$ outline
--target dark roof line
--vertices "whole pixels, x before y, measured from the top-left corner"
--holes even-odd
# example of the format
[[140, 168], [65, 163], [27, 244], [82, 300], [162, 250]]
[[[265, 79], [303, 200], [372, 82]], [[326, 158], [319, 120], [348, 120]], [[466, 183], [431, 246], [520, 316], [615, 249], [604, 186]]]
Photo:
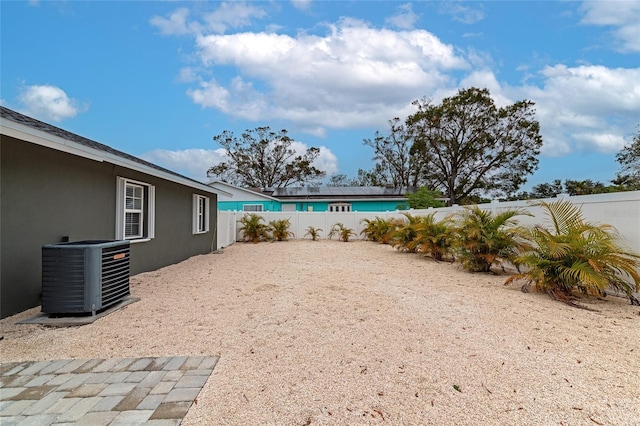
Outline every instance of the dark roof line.
[[415, 188], [399, 187], [359, 187], [297, 187], [277, 188], [273, 190], [272, 196], [278, 198], [293, 198], [312, 197], [316, 198], [323, 197], [379, 197], [383, 198], [394, 197], [404, 197], [408, 193], [415, 192]]
[[112, 148], [104, 144], [95, 141], [70, 132], [60, 128], [38, 120], [0, 105], [0, 116], [10, 120], [27, 126], [32, 128], [82, 145], [97, 150], [114, 155], [127, 160], [135, 162], [141, 165], [149, 167], [165, 173], [203, 185], [203, 183], [175, 172], [126, 153]]

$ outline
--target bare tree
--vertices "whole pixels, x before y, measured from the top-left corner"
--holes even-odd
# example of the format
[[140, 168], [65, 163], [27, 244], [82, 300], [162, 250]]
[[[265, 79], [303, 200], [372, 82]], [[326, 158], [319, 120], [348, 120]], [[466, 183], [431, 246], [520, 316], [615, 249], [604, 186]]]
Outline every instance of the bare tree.
[[207, 173], [209, 177], [216, 177], [226, 182], [240, 186], [252, 188], [282, 188], [295, 184], [316, 184], [316, 180], [325, 176], [325, 172], [318, 169], [311, 164], [319, 156], [320, 152], [319, 148], [312, 147], [307, 149], [305, 153], [299, 155], [292, 147], [293, 140], [287, 135], [287, 131], [274, 132], [268, 127], [259, 127], [252, 130], [246, 130], [239, 139], [233, 132], [225, 131], [212, 139], [225, 149], [228, 160], [210, 168]]

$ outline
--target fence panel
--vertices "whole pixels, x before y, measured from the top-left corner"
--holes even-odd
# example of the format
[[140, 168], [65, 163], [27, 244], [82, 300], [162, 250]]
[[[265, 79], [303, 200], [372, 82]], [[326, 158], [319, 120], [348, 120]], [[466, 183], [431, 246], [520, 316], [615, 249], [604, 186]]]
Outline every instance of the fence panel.
[[237, 213], [233, 211], [222, 211], [218, 210], [217, 222], [217, 226], [216, 230], [217, 234], [216, 238], [217, 244], [217, 249], [221, 249], [230, 245], [237, 241], [237, 218], [236, 220]]
[[[588, 221], [614, 226], [619, 232], [626, 246], [636, 252], [640, 252], [640, 191], [567, 197], [569, 201], [580, 206], [584, 217]], [[389, 211], [385, 212], [259, 212], [266, 222], [279, 219], [288, 219], [292, 222], [290, 229], [296, 239], [304, 238], [309, 226], [322, 229], [320, 238], [327, 238], [332, 226], [337, 223], [342, 223], [345, 227], [353, 229], [357, 234], [357, 238], [362, 238], [361, 232], [364, 228], [363, 219], [374, 220], [377, 216], [384, 219], [403, 218], [402, 211]], [[488, 209], [496, 212], [517, 208], [526, 209], [533, 216], [517, 216], [521, 225], [549, 224], [542, 208], [531, 206], [536, 200], [530, 201], [494, 202], [478, 205], [483, 209]], [[241, 239], [241, 229], [236, 222], [246, 213], [231, 211], [218, 211], [218, 248], [225, 247]], [[404, 211], [416, 216], [434, 213], [437, 220], [464, 209], [460, 206]], [[543, 199], [548, 202], [555, 202], [558, 198]]]

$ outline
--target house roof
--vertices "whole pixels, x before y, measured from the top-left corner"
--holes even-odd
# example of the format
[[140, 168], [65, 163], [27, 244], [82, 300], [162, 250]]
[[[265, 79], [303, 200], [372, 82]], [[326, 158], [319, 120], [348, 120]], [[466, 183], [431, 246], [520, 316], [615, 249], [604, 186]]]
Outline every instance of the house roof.
[[228, 193], [230, 193], [232, 198], [234, 196], [233, 192], [237, 192], [249, 194], [262, 198], [267, 199], [274, 201], [280, 201], [278, 199], [264, 193], [255, 191], [230, 184], [226, 182], [219, 180], [212, 180], [206, 184], [217, 189], [226, 188]]
[[213, 188], [200, 182], [121, 151], [116, 150], [106, 145], [78, 135], [19, 113], [8, 108], [0, 106], [0, 130], [2, 134], [50, 148], [98, 161], [107, 162], [138, 171], [157, 177], [204, 191], [217, 194], [225, 191]]
[[413, 188], [398, 187], [330, 187], [320, 186], [322, 187], [298, 187], [278, 188], [274, 189], [272, 196], [281, 200], [306, 199], [342, 199], [346, 200], [363, 199], [404, 199], [407, 193], [414, 192]]

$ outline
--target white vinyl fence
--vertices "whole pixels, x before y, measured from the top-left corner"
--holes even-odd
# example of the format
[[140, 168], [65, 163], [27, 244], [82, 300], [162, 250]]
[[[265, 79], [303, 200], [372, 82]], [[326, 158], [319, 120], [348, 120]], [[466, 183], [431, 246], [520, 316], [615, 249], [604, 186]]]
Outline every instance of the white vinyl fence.
[[[623, 244], [635, 252], [640, 253], [640, 191], [625, 192], [567, 197], [571, 202], [581, 207], [585, 220], [601, 224], [608, 224], [614, 226], [622, 236]], [[319, 238], [327, 238], [329, 231], [335, 223], [342, 223], [345, 227], [353, 229], [357, 234], [358, 238], [362, 238], [361, 232], [366, 224], [362, 224], [362, 219], [389, 218], [402, 218], [405, 211], [370, 212], [258, 212], [267, 225], [270, 221], [281, 219], [289, 219], [291, 223], [290, 230], [296, 239], [311, 238], [305, 235], [309, 226], [322, 229]], [[219, 249], [226, 247], [241, 239], [241, 226], [238, 222], [246, 212], [236, 211], [218, 211], [217, 244]], [[478, 205], [482, 208], [498, 212], [508, 209], [523, 208], [529, 211], [533, 216], [517, 216], [521, 225], [549, 224], [542, 208], [530, 206], [535, 200], [530, 201], [496, 202]], [[436, 212], [436, 219], [440, 219], [463, 208], [460, 206], [421, 210], [408, 210], [414, 216]], [[558, 198], [550, 198], [543, 201], [552, 202]]]

